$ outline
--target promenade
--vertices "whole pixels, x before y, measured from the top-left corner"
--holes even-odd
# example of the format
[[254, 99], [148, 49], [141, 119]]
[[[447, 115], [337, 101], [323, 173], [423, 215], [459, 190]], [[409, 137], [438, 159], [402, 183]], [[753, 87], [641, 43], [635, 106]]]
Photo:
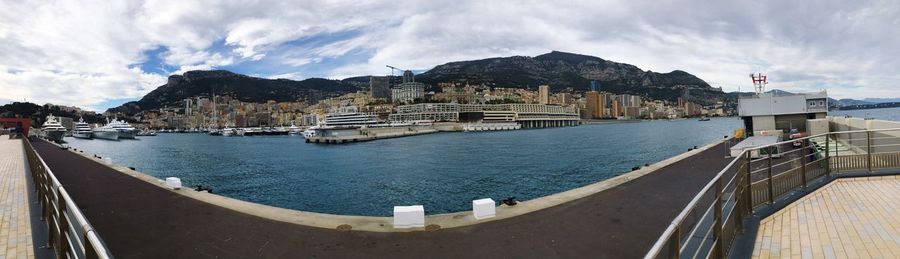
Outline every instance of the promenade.
[[309, 258], [386, 257], [409, 258], [635, 258], [642, 257], [673, 219], [699, 190], [731, 160], [724, 158], [725, 144], [720, 144], [633, 180], [586, 197], [516, 217], [460, 227], [418, 232], [382, 232], [346, 231], [313, 227], [276, 221], [209, 204], [159, 187], [123, 173], [90, 159], [42, 141], [35, 141], [34, 146], [73, 198], [117, 258]]
[[8, 139], [6, 135], [0, 138], [0, 257], [9, 259], [18, 258], [35, 258], [34, 244], [32, 239], [31, 214], [29, 207], [28, 184], [26, 173], [25, 159], [22, 140], [18, 139]]

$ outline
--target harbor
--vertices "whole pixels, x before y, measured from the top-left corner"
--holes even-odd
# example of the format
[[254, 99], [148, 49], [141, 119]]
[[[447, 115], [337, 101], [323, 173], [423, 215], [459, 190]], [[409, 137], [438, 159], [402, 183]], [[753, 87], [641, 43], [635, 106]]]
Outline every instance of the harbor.
[[[742, 169], [728, 170], [734, 162], [726, 155], [732, 142], [723, 139], [614, 178], [548, 196], [521, 201], [515, 206], [501, 205], [491, 220], [474, 220], [469, 211], [426, 216], [427, 227], [416, 229], [392, 229], [390, 217], [368, 217], [333, 215], [286, 210], [237, 200], [188, 188], [173, 191], [156, 178], [127, 167], [111, 165], [106, 161], [78, 151], [62, 149], [57, 145], [39, 140], [33, 146], [81, 208], [90, 208], [83, 211], [115, 255], [130, 257], [203, 257], [211, 255], [278, 257], [288, 255], [339, 257], [387, 254], [404, 258], [427, 253], [437, 257], [456, 257], [464, 255], [484, 257], [509, 256], [589, 256], [619, 258], [641, 257], [648, 251], [655, 251], [654, 237], [668, 231], [669, 223], [686, 206], [690, 207], [696, 199], [692, 194], [709, 188], [708, 182], [721, 176], [742, 172]], [[171, 228], [161, 228], [146, 224], [148, 217], [170, 219]], [[852, 173], [856, 165], [839, 162], [832, 170]], [[198, 244], [193, 233], [216, 236]], [[851, 125], [858, 122], [828, 118], [835, 125]], [[900, 168], [900, 164], [878, 164], [888, 170], [874, 176]], [[831, 135], [838, 142], [854, 138], [839, 133]], [[792, 174], [800, 171], [777, 169], [776, 174]], [[834, 155], [832, 159], [845, 158], [858, 156], [853, 154]], [[504, 237], [519, 236], [518, 242], [508, 243]], [[188, 244], [194, 249], [166, 249]], [[93, 185], [114, 186], [114, 188], [96, 189]]]

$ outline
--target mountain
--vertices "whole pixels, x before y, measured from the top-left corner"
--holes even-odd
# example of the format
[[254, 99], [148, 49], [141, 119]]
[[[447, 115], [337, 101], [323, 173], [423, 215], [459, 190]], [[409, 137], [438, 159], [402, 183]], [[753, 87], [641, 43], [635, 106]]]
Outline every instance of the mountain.
[[900, 98], [865, 98], [860, 101], [876, 104], [879, 103], [889, 103], [900, 102]]
[[357, 87], [355, 83], [345, 83], [341, 81], [318, 78], [312, 78], [299, 81], [284, 79], [265, 79], [238, 74], [223, 70], [214, 70], [210, 71], [189, 71], [181, 75], [170, 75], [167, 83], [152, 91], [139, 100], [126, 103], [118, 107], [109, 109], [108, 112], [123, 113], [127, 115], [132, 115], [140, 111], [156, 109], [166, 106], [180, 106], [182, 101], [186, 98], [199, 96], [230, 95], [243, 102], [290, 101], [304, 100], [314, 102], [326, 97], [355, 91]]
[[[432, 85], [443, 82], [467, 82], [476, 84], [483, 83], [497, 87], [535, 88], [539, 85], [548, 84], [554, 91], [569, 88], [581, 91], [589, 90], [592, 80], [599, 81], [602, 91], [639, 95], [657, 99], [674, 101], [679, 97], [702, 104], [709, 104], [724, 99], [725, 95], [720, 89], [711, 87], [704, 81], [686, 72], [678, 70], [666, 73], [646, 71], [632, 65], [614, 62], [591, 56], [554, 51], [534, 57], [516, 56], [446, 63], [416, 76], [417, 81]], [[246, 102], [285, 101], [303, 100], [313, 102], [325, 98], [368, 88], [369, 76], [360, 76], [337, 80], [314, 78], [297, 81], [285, 79], [269, 79], [246, 76], [223, 70], [207, 71], [190, 71], [183, 74], [170, 76], [167, 83], [150, 92], [138, 101], [129, 102], [107, 111], [132, 115], [141, 111], [157, 109], [167, 106], [180, 106], [183, 99], [198, 96], [229, 95]], [[399, 77], [391, 77], [393, 82], [399, 81]]]
[[645, 71], [633, 65], [614, 62], [591, 56], [554, 51], [537, 57], [517, 56], [445, 63], [415, 77], [417, 81], [433, 84], [441, 82], [456, 82], [483, 83], [498, 87], [525, 87], [534, 88], [539, 85], [547, 84], [554, 90], [570, 88], [583, 91], [590, 89], [590, 81], [595, 80], [599, 82], [601, 90], [614, 93], [625, 93], [646, 96], [654, 99], [673, 100], [682, 97], [687, 100], [705, 104], [709, 104], [723, 99], [724, 94], [719, 88], [713, 88], [706, 82], [689, 73], [678, 70], [667, 73]]

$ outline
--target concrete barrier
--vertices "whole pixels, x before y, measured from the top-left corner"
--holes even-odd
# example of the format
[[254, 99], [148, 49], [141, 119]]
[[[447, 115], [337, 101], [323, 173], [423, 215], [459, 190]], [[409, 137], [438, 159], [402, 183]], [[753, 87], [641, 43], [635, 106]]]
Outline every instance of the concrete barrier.
[[394, 228], [407, 228], [424, 227], [424, 207], [421, 205], [415, 205], [413, 206], [395, 206], [393, 211], [394, 215]]
[[496, 213], [496, 205], [495, 201], [489, 198], [484, 199], [472, 200], [473, 214], [476, 220], [478, 220], [495, 217]]

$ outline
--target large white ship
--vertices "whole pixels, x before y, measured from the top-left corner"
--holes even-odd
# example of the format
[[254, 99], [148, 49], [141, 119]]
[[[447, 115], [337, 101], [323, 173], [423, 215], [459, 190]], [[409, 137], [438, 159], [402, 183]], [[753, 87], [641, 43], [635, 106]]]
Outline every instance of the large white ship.
[[92, 135], [94, 138], [112, 140], [119, 140], [119, 131], [113, 127], [111, 122], [107, 119], [108, 123], [102, 127], [94, 128], [92, 131]]
[[123, 120], [115, 119], [106, 125], [114, 129], [118, 132], [118, 139], [135, 139], [137, 131], [135, 128]]
[[42, 126], [42, 131], [46, 139], [53, 141], [61, 141], [67, 131], [66, 128], [61, 125], [57, 118], [51, 114], [46, 117], [46, 120]]
[[83, 118], [80, 118], [78, 122], [76, 123], [75, 124], [75, 128], [73, 132], [73, 137], [78, 138], [88, 139], [92, 138], [92, 130], [88, 123], [84, 122]]

